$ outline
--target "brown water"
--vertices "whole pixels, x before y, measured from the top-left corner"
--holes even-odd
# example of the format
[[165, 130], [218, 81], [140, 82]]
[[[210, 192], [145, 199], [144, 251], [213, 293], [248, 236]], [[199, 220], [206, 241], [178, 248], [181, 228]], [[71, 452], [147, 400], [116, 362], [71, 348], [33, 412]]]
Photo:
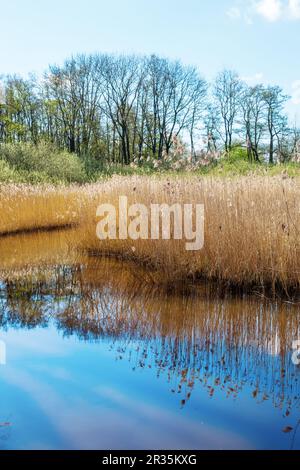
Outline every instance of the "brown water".
[[106, 258], [78, 257], [78, 253], [68, 251], [68, 240], [77, 234], [67, 231], [0, 238], [0, 338], [6, 345], [6, 365], [0, 365], [0, 448], [11, 449], [121, 449], [146, 448], [167, 449], [174, 448], [212, 449], [229, 448], [300, 449], [300, 383], [300, 368], [292, 362], [292, 342], [300, 338], [300, 309], [295, 305], [268, 301], [254, 296], [240, 297], [217, 292], [214, 286], [202, 284], [183, 289], [179, 286], [166, 290], [158, 274], [146, 271], [131, 264]]

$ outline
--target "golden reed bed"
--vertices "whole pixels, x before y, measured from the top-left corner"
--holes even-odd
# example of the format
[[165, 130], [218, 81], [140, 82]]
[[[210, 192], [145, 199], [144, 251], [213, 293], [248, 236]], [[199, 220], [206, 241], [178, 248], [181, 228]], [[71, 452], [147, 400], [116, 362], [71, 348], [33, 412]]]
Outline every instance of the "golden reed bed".
[[76, 224], [79, 220], [79, 209], [81, 205], [82, 197], [82, 191], [77, 187], [64, 187], [58, 188], [50, 185], [37, 187], [26, 185], [0, 185], [0, 209], [1, 213], [0, 226], [0, 235], [22, 232], [31, 231], [38, 229], [49, 229]]
[[[70, 247], [75, 247], [94, 255], [108, 254], [132, 259], [147, 264], [161, 273], [167, 282], [199, 277], [214, 279], [234, 285], [249, 285], [284, 290], [287, 294], [293, 290], [299, 291], [300, 283], [300, 180], [283, 177], [257, 177], [253, 176], [235, 179], [190, 177], [186, 178], [117, 177], [102, 183], [80, 187], [63, 188], [1, 187], [0, 192], [0, 206], [1, 212], [0, 233], [5, 233], [78, 224], [78, 229], [71, 231], [68, 240]], [[203, 249], [198, 251], [185, 251], [186, 240], [112, 240], [100, 241], [96, 235], [97, 218], [96, 211], [100, 203], [111, 203], [117, 208], [120, 194], [128, 197], [128, 204], [142, 203], [149, 207], [151, 203], [203, 203], [205, 210], [205, 232]]]

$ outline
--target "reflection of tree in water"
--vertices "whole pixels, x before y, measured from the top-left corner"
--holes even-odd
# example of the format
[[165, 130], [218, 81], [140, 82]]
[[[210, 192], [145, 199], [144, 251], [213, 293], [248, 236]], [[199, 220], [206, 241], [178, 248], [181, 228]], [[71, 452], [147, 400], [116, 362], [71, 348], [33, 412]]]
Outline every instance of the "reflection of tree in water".
[[300, 337], [299, 324], [300, 312], [296, 307], [274, 303], [259, 302], [254, 298], [217, 297], [206, 287], [199, 287], [200, 295], [187, 295], [176, 291], [168, 295], [164, 292], [145, 283], [142, 272], [133, 271], [113, 261], [94, 261], [74, 269], [58, 267], [50, 271], [3, 282], [1, 293], [0, 326], [32, 327], [44, 325], [53, 320], [65, 335], [77, 334], [82, 340], [95, 341], [101, 338], [110, 338], [118, 359], [128, 358], [133, 368], [149, 368], [168, 378], [172, 392], [178, 394], [183, 407], [198, 383], [204, 386], [211, 397], [219, 390], [231, 397], [236, 398], [245, 385], [250, 386], [253, 398], [258, 402], [269, 400], [287, 416], [299, 405], [299, 370], [291, 362], [291, 344], [293, 339]]
[[[298, 337], [298, 318], [294, 317], [290, 308], [279, 311], [278, 305], [268, 306], [249, 301], [242, 311], [240, 301], [228, 300], [228, 301], [189, 299], [179, 297], [166, 299], [156, 295], [142, 300], [137, 298], [128, 302], [121, 296], [117, 296], [111, 292], [102, 292], [98, 301], [94, 296], [88, 307], [85, 298], [83, 307], [81, 300], [63, 312], [59, 319], [59, 325], [69, 334], [76, 333], [86, 340], [108, 335], [114, 341], [118, 359], [129, 358], [133, 368], [151, 368], [156, 370], [158, 375], [167, 374], [173, 393], [179, 393], [182, 406], [189, 399], [195, 386], [200, 383], [207, 388], [209, 395], [213, 396], [216, 390], [220, 389], [229, 396], [236, 397], [244, 385], [252, 386], [252, 397], [258, 401], [272, 400], [274, 406], [282, 408], [283, 412], [288, 415], [292, 407], [298, 404], [299, 388], [297, 369], [291, 362], [289, 347], [289, 338]], [[87, 311], [93, 312], [92, 316], [87, 315]]]
[[37, 326], [46, 326], [52, 317], [55, 310], [64, 300], [71, 300], [76, 294], [76, 287], [73, 283], [74, 274], [75, 270], [65, 267], [58, 267], [29, 275], [24, 274], [22, 277], [12, 278], [6, 278], [0, 284], [0, 320], [2, 328], [11, 325], [16, 328], [33, 328]]

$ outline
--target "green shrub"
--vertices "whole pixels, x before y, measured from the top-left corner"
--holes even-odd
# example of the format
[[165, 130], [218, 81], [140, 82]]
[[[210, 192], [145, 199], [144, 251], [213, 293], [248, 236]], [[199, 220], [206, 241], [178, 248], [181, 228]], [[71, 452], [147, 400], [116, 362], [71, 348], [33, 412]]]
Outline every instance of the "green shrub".
[[227, 162], [226, 161], [221, 163], [213, 169], [211, 170], [210, 174], [218, 176], [231, 176], [238, 175], [243, 176], [254, 173], [260, 173], [261, 168], [260, 168], [259, 164], [256, 164], [241, 160], [242, 161], [236, 161], [235, 163]]
[[64, 183], [64, 180], [55, 178], [50, 176], [43, 172], [31, 171], [24, 171], [20, 170], [18, 173], [18, 178], [22, 183], [33, 184], [31, 185], [40, 184], [44, 184], [48, 183], [51, 184], [55, 184]]
[[248, 154], [247, 149], [240, 146], [235, 146], [237, 147], [232, 148], [228, 154], [224, 157], [227, 162], [232, 163], [236, 163], [245, 161], [248, 162]]
[[18, 175], [16, 171], [10, 167], [8, 163], [0, 159], [0, 183], [18, 182]]
[[66, 151], [62, 151], [58, 149], [50, 143], [43, 142], [35, 146], [29, 143], [7, 144], [0, 146], [0, 158], [8, 163], [12, 167], [24, 175], [28, 174], [29, 172], [35, 174], [32, 179], [39, 179], [38, 174], [41, 174], [41, 180], [69, 182], [83, 182], [87, 179], [82, 162], [77, 156]]

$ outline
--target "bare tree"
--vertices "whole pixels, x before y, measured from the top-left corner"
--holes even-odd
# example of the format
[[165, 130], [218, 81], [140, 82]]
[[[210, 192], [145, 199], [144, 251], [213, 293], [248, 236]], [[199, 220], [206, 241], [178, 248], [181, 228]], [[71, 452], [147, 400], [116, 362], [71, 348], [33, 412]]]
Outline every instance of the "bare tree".
[[218, 142], [220, 139], [220, 118], [218, 113], [216, 109], [212, 104], [208, 104], [204, 120], [205, 135], [205, 139], [207, 146], [207, 152], [216, 152], [218, 148]]
[[30, 76], [27, 80], [16, 76], [7, 76], [5, 82], [5, 87], [3, 91], [1, 106], [2, 113], [2, 135], [4, 140], [12, 142], [17, 141], [31, 141], [36, 143], [38, 139], [39, 129], [39, 125], [40, 105], [36, 91], [37, 84], [34, 76]]
[[[272, 164], [274, 163], [274, 155], [276, 150], [280, 151], [280, 139], [282, 136], [283, 130], [286, 125], [286, 117], [282, 114], [284, 105], [288, 99], [288, 96], [284, 94], [282, 89], [277, 86], [268, 86], [264, 91], [263, 96], [266, 107], [267, 119], [267, 126], [269, 138], [269, 163]], [[275, 143], [277, 138], [277, 150], [276, 148]]]
[[97, 133], [96, 125], [98, 117], [99, 103], [101, 95], [101, 90], [98, 81], [96, 80], [97, 58], [92, 56], [88, 56], [81, 55], [66, 61], [63, 67], [53, 66], [50, 67], [50, 72], [46, 75], [45, 92], [47, 98], [48, 110], [52, 118], [53, 112], [58, 123], [58, 126], [68, 149], [72, 152], [82, 153], [87, 152], [90, 148], [93, 132]]
[[240, 95], [240, 103], [242, 122], [242, 131], [245, 136], [249, 161], [259, 161], [259, 145], [264, 133], [266, 129], [266, 123], [265, 119], [266, 105], [264, 98], [264, 87], [261, 85], [250, 87], [245, 84]]
[[137, 57], [131, 56], [127, 57], [123, 56], [106, 56], [101, 62], [98, 71], [98, 78], [102, 83], [104, 88], [101, 109], [111, 121], [119, 137], [120, 138], [122, 163], [129, 164], [132, 158], [131, 149], [131, 126], [130, 121], [134, 114], [134, 108], [137, 103], [137, 97], [142, 81], [142, 76], [140, 62]]
[[204, 99], [206, 95], [207, 88], [206, 83], [199, 75], [197, 71], [194, 67], [186, 67], [177, 61], [173, 62], [160, 58], [156, 56], [152, 56], [148, 62], [147, 72], [148, 94], [148, 105], [147, 120], [146, 124], [152, 147], [152, 155], [160, 159], [164, 151], [168, 154], [172, 145], [173, 138], [178, 136], [184, 130], [189, 131], [191, 146], [191, 151], [194, 152], [194, 133], [204, 108]]
[[171, 155], [174, 142], [189, 143], [191, 155], [195, 157], [197, 141], [205, 128], [207, 151], [214, 152], [218, 149], [228, 152], [232, 149], [235, 139], [242, 136], [242, 141], [246, 141], [249, 160], [259, 161], [259, 156], [264, 146], [268, 144], [270, 164], [274, 162], [276, 153], [280, 161], [286, 160], [295, 154], [299, 139], [288, 126], [284, 108], [287, 97], [279, 87], [248, 86], [242, 83], [235, 72], [226, 69], [218, 75], [212, 87], [212, 96], [207, 99], [207, 85], [196, 68], [183, 65], [180, 61], [172, 61], [155, 55], [142, 57], [98, 54], [94, 55], [79, 55], [66, 60], [62, 66], [52, 65], [41, 81], [32, 76], [26, 80], [14, 76], [5, 78], [0, 99], [0, 142], [29, 141], [35, 143], [47, 139], [57, 146], [79, 154], [87, 166], [91, 160], [93, 165], [106, 161], [125, 164], [140, 161], [145, 157], [152, 159], [163, 159], [164, 155]]
[[223, 122], [223, 137], [225, 149], [226, 152], [230, 151], [232, 147], [234, 128], [239, 110], [240, 101], [240, 97], [242, 89], [242, 84], [237, 73], [229, 70], [225, 70], [218, 75], [214, 85], [214, 97]]

